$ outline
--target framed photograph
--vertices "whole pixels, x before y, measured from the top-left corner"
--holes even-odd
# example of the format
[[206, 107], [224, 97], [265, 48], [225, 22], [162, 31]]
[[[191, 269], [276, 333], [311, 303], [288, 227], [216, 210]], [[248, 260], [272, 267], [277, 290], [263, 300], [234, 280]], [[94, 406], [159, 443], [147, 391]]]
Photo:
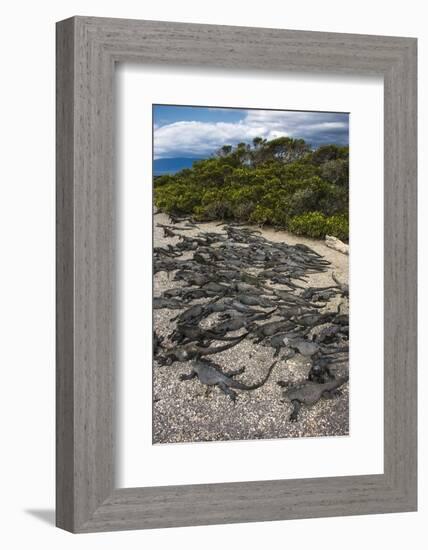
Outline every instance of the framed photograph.
[[416, 39], [129, 20], [76, 17], [57, 23], [57, 525], [71, 533], [412, 511], [417, 508], [416, 235]]

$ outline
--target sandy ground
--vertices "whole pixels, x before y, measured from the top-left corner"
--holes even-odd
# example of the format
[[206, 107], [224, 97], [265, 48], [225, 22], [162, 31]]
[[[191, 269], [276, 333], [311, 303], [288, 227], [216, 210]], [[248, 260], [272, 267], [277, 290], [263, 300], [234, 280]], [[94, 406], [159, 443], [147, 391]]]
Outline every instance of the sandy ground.
[[[155, 360], [153, 370], [153, 443], [169, 443], [225, 440], [270, 439], [292, 437], [341, 436], [349, 434], [349, 407], [348, 384], [341, 387], [342, 396], [330, 400], [321, 400], [310, 408], [302, 407], [298, 422], [294, 423], [288, 420], [292, 407], [290, 403], [282, 400], [282, 390], [277, 384], [277, 380], [304, 381], [310, 368], [310, 361], [297, 354], [293, 359], [278, 361], [268, 381], [260, 388], [253, 391], [240, 391], [235, 403], [216, 386], [209, 390], [196, 379], [180, 382], [179, 375], [191, 372], [190, 364], [176, 362], [170, 366], [159, 366]], [[261, 344], [256, 344], [246, 339], [232, 348], [211, 357], [226, 371], [245, 367], [245, 372], [236, 379], [251, 384], [262, 379], [273, 359], [274, 350]], [[335, 272], [341, 281], [348, 281], [348, 256], [326, 247], [323, 241], [312, 240], [269, 228], [263, 228], [262, 233], [265, 238], [275, 242], [305, 243], [332, 263], [328, 272], [311, 275], [308, 284], [312, 286], [327, 286], [333, 284], [331, 273]], [[158, 334], [167, 338], [176, 325], [169, 320], [182, 310], [154, 310], [154, 325]], [[157, 227], [157, 223], [170, 224], [170, 219], [164, 214], [155, 214], [154, 245], [159, 246], [177, 242], [178, 238], [164, 238], [162, 229]], [[155, 275], [154, 295], [159, 296], [163, 291], [183, 284], [172, 280], [172, 276], [162, 272]], [[183, 232], [186, 236], [196, 235], [201, 231], [223, 231], [214, 223], [205, 223], [190, 231]], [[348, 367], [345, 363], [335, 369], [338, 374]], [[328, 309], [337, 307], [338, 299], [330, 302]]]

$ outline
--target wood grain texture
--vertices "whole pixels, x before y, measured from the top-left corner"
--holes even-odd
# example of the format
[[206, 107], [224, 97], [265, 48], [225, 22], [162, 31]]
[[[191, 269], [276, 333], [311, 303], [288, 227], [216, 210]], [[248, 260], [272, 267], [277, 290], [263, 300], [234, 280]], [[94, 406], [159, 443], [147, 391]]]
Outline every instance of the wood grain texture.
[[74, 221], [73, 205], [74, 201], [73, 169], [74, 157], [74, 110], [73, 106], [74, 74], [74, 23], [59, 24], [56, 43], [56, 60], [57, 64], [56, 81], [57, 106], [56, 111], [56, 290], [56, 467], [56, 521], [58, 526], [70, 530], [74, 527], [74, 439], [73, 434], [74, 412], [74, 352], [73, 348], [74, 320], [73, 307], [74, 285], [73, 275], [74, 257], [73, 229]]
[[[57, 487], [57, 525], [72, 532], [82, 532], [273, 520], [309, 517], [411, 511], [416, 509], [417, 488], [416, 407], [416, 39], [408, 38], [339, 34], [160, 22], [76, 17], [57, 24]], [[385, 325], [385, 378], [384, 475], [378, 475], [147, 488], [115, 489], [114, 485], [115, 249], [115, 214], [113, 104], [114, 63], [127, 61], [144, 64], [179, 65], [224, 70], [257, 71], [261, 75], [271, 72], [334, 72], [340, 74], [375, 74], [383, 76], [385, 93]]]

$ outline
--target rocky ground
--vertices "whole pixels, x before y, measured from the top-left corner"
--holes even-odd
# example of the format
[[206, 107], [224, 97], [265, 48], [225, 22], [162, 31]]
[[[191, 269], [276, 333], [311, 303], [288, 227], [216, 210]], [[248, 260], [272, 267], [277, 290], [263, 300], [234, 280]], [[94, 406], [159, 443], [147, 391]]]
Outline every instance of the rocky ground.
[[[227, 440], [266, 439], [324, 436], [343, 436], [349, 434], [349, 408], [348, 383], [342, 387], [340, 396], [331, 400], [323, 399], [310, 408], [302, 407], [298, 422], [294, 423], [288, 420], [292, 407], [288, 401], [282, 402], [282, 389], [276, 384], [279, 379], [293, 382], [304, 381], [310, 368], [310, 360], [298, 355], [286, 361], [279, 360], [267, 382], [260, 388], [253, 391], [238, 391], [238, 397], [235, 403], [216, 386], [209, 390], [195, 378], [189, 381], [179, 381], [179, 375], [191, 372], [189, 363], [176, 362], [170, 366], [159, 366], [155, 360], [153, 370], [153, 444]], [[245, 372], [236, 379], [251, 384], [262, 379], [273, 359], [274, 350], [261, 344], [256, 344], [246, 339], [233, 348], [217, 354], [212, 358], [226, 371], [245, 367]], [[302, 243], [307, 245], [332, 263], [327, 272], [310, 275], [308, 285], [320, 287], [334, 284], [330, 273], [335, 272], [342, 281], [348, 281], [348, 256], [327, 247], [324, 242], [298, 237], [287, 232], [264, 228], [260, 231], [267, 240], [291, 244]], [[175, 325], [170, 319], [178, 314], [177, 310], [159, 309], [154, 311], [154, 326], [158, 334], [167, 340]], [[157, 213], [154, 218], [154, 245], [161, 246], [177, 242], [178, 238], [165, 238], [158, 223], [170, 224], [169, 216]], [[172, 276], [162, 272], [155, 275], [153, 295], [158, 296], [164, 291], [184, 284], [172, 280]], [[195, 235], [202, 231], [223, 231], [216, 223], [206, 223], [184, 233], [188, 236]], [[329, 303], [326, 309], [335, 309], [341, 299], [337, 297]], [[348, 368], [346, 364], [335, 367], [335, 372], [340, 373]], [[214, 322], [214, 315], [204, 322], [209, 324]]]

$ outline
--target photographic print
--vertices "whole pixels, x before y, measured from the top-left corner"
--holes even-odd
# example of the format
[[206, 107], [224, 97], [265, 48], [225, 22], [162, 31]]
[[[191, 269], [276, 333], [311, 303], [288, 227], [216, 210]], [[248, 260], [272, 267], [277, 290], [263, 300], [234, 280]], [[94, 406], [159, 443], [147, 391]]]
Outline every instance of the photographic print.
[[349, 247], [349, 113], [168, 105], [153, 105], [153, 444], [349, 435], [349, 296], [348, 273]]

